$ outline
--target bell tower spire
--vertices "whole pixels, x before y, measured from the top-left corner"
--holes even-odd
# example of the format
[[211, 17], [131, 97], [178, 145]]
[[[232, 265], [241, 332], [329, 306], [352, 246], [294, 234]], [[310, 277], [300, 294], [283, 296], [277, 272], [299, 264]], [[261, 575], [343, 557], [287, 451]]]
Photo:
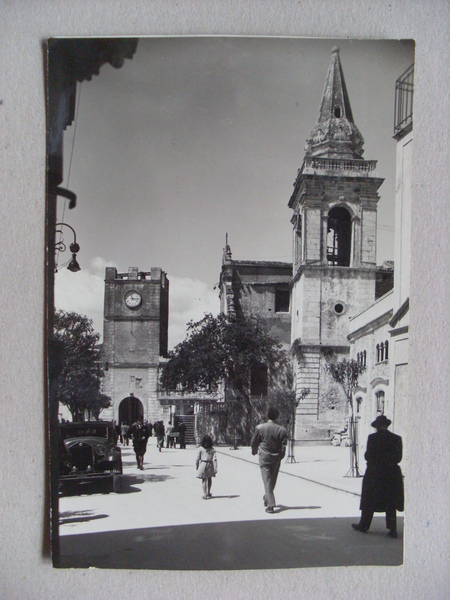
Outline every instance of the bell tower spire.
[[335, 46], [332, 51], [331, 61], [329, 66], [319, 113], [318, 119], [306, 143], [306, 156], [314, 157], [333, 158], [356, 159], [362, 158], [364, 140], [354, 121], [339, 55], [339, 49]]
[[[302, 399], [297, 412], [297, 439], [323, 439], [345, 419], [347, 407], [345, 398], [338, 396], [324, 368], [329, 362], [348, 358], [350, 321], [375, 301], [377, 217], [378, 190], [383, 181], [376, 173], [376, 160], [363, 160], [363, 138], [353, 121], [353, 116], [341, 66], [338, 48], [333, 48], [317, 121], [307, 142], [303, 165], [298, 171], [289, 205], [293, 212], [293, 277], [291, 281], [291, 344], [297, 351], [294, 362], [297, 400]], [[311, 390], [306, 399], [301, 396], [303, 388]]]

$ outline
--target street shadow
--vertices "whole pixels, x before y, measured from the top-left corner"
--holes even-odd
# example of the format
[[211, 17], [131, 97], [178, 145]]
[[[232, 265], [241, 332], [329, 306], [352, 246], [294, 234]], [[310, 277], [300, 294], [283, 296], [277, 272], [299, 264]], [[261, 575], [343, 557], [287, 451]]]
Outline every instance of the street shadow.
[[213, 496], [209, 498], [209, 500], [220, 499], [233, 499], [238, 498], [241, 496], [239, 495], [213, 495]]
[[286, 461], [285, 460], [285, 464], [304, 464], [319, 463], [323, 462], [324, 463], [336, 462], [340, 462], [339, 459], [315, 459], [313, 460], [297, 460], [293, 463]]
[[147, 473], [143, 473], [137, 476], [136, 484], [137, 483], [149, 482], [152, 483], [158, 483], [166, 481], [170, 479], [174, 479], [174, 477], [170, 475], [159, 475], [150, 473], [146, 474]]
[[60, 537], [61, 553], [59, 568], [90, 568], [174, 570], [202, 571], [328, 567], [351, 566], [397, 566], [403, 563], [403, 519], [398, 519], [399, 540], [387, 538], [384, 520], [375, 518], [372, 525], [374, 535], [362, 535], [351, 528], [354, 517], [336, 518], [284, 518], [262, 520], [181, 525], [80, 534], [65, 535]]
[[105, 480], [95, 480], [85, 481], [81, 480], [65, 481], [60, 482], [59, 497], [85, 496], [97, 495], [99, 494], [106, 495], [113, 492], [112, 483], [109, 479]]
[[96, 515], [92, 514], [92, 511], [67, 511], [60, 514], [59, 521], [61, 526], [62, 525], [74, 523], [78, 523], [107, 518], [110, 516], [105, 514]]
[[[147, 462], [147, 464], [144, 460], [144, 470], [149, 470], [147, 469], [156, 470], [165, 470], [169, 469], [174, 465], [162, 466], [152, 466], [151, 462]], [[122, 464], [125, 467], [133, 467], [137, 468], [137, 465], [135, 460], [133, 461], [123, 461]]]
[[274, 509], [274, 513], [280, 513], [289, 510], [306, 510], [319, 509], [323, 507], [319, 506], [291, 506], [279, 505]]
[[133, 487], [139, 485], [146, 483], [158, 483], [163, 482], [169, 479], [173, 479], [173, 477], [169, 475], [159, 475], [148, 473], [150, 474], [128, 475], [124, 475], [121, 477], [117, 487], [117, 493], [123, 494], [127, 493], [142, 492], [141, 488]]
[[[144, 460], [144, 471], [150, 471], [148, 470], [155, 471], [167, 471], [167, 469], [171, 469], [173, 465], [166, 465], [168, 466], [160, 465], [154, 465], [153, 466], [151, 462], [145, 462]], [[136, 466], [136, 462], [132, 463], [132, 466]]]

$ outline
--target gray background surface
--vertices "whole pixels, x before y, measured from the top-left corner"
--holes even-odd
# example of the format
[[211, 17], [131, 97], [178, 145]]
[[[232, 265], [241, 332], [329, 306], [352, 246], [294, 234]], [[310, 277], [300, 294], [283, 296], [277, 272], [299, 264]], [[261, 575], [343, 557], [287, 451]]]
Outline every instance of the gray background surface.
[[[335, 0], [201, 1], [166, 1], [55, 0], [0, 3], [0, 62], [1, 222], [1, 263], [2, 271], [0, 327], [1, 352], [0, 379], [2, 405], [0, 461], [1, 493], [0, 597], [9, 599], [138, 597], [179, 598], [415, 598], [447, 598], [450, 581], [448, 561], [448, 391], [448, 222], [449, 22], [449, 4], [446, 0], [358, 1]], [[416, 44], [414, 131], [415, 146], [413, 204], [411, 312], [411, 407], [406, 455], [409, 476], [406, 482], [405, 563], [402, 567], [311, 569], [228, 573], [171, 573], [139, 571], [53, 570], [48, 551], [45, 465], [46, 459], [44, 380], [45, 117], [43, 40], [60, 35], [163, 35], [167, 34], [273, 35], [314, 37], [384, 39], [415, 38]]]

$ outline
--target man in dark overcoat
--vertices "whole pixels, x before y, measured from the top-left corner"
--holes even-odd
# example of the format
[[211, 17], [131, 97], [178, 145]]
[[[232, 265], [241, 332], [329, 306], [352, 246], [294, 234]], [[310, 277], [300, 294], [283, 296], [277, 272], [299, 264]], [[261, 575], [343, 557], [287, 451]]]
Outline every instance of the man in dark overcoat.
[[370, 527], [374, 512], [386, 512], [386, 526], [390, 537], [397, 538], [396, 517], [396, 510], [404, 511], [404, 500], [403, 477], [399, 464], [402, 459], [402, 438], [387, 430], [391, 422], [385, 415], [381, 415], [370, 425], [378, 431], [368, 436], [367, 449], [364, 456], [367, 463], [367, 468], [363, 478], [360, 508], [361, 512], [361, 518], [359, 524], [351, 524], [354, 529], [361, 532], [367, 532]]
[[184, 422], [180, 422], [178, 426], [178, 431], [179, 437], [178, 435], [179, 441], [180, 449], [186, 449], [186, 438], [185, 436], [187, 428], [185, 423]]
[[137, 465], [138, 469], [143, 470], [144, 454], [145, 456], [149, 436], [149, 432], [148, 427], [144, 424], [143, 420], [143, 416], [139, 416], [136, 422], [133, 423], [128, 432], [128, 435], [132, 437], [133, 443], [133, 447], [136, 457]]
[[275, 422], [279, 415], [279, 411], [274, 407], [270, 407], [268, 411], [268, 422], [257, 426], [251, 441], [252, 454], [256, 455], [258, 452], [260, 469], [265, 491], [263, 498], [264, 504], [268, 513], [274, 513], [275, 500], [274, 493], [274, 489], [276, 484], [281, 461], [285, 455], [287, 440], [287, 430]]

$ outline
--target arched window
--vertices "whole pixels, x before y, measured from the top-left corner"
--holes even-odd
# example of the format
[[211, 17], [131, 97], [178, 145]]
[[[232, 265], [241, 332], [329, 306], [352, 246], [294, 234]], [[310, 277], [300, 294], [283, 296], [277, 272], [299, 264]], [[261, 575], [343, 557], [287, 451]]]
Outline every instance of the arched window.
[[350, 266], [351, 246], [351, 236], [352, 228], [351, 217], [348, 211], [342, 207], [336, 207], [331, 209], [328, 216], [327, 237], [327, 259], [330, 264], [337, 266]]
[[383, 391], [379, 391], [375, 393], [376, 398], [376, 402], [377, 414], [384, 414], [385, 404], [385, 392]]
[[380, 344], [378, 344], [376, 345], [377, 357], [377, 362], [380, 362], [381, 360], [381, 349]]
[[363, 399], [361, 396], [358, 396], [356, 399], [356, 410], [357, 414], [360, 413], [361, 406]]
[[364, 350], [362, 354], [363, 356], [362, 360], [363, 366], [366, 366], [366, 351]]
[[388, 360], [389, 357], [388, 352], [388, 341], [385, 341], [385, 350], [384, 359], [387, 360]]

